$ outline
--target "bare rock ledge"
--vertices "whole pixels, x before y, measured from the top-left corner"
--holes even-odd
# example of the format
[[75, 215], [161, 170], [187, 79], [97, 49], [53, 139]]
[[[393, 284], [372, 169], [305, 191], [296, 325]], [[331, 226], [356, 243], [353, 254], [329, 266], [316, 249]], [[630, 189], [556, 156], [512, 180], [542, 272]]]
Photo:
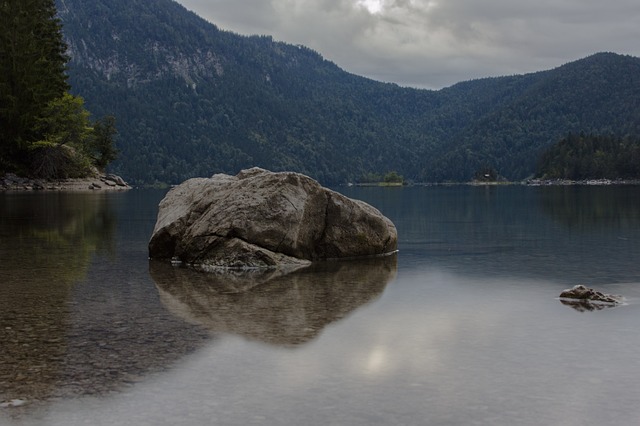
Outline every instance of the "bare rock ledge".
[[384, 255], [397, 252], [397, 232], [393, 223], [376, 209], [365, 202], [354, 200], [323, 187], [316, 181], [302, 174], [287, 172], [276, 173], [253, 167], [234, 176], [217, 174], [209, 178], [196, 178], [188, 180], [171, 190], [160, 203], [157, 220], [149, 245], [149, 258], [170, 260], [208, 269], [272, 268], [305, 266], [314, 261]]

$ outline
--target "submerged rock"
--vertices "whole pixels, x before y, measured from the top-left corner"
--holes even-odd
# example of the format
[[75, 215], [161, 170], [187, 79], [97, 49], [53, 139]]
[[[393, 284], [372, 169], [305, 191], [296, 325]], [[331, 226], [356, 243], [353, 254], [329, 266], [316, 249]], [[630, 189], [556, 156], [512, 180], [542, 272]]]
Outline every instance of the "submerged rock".
[[392, 222], [369, 204], [349, 198], [323, 187], [316, 181], [301, 174], [289, 172], [274, 173], [260, 168], [251, 168], [233, 176], [218, 174], [210, 178], [191, 179], [172, 189], [160, 203], [158, 217], [149, 245], [150, 258], [179, 261], [206, 269], [229, 268], [266, 268], [303, 266], [317, 260], [383, 255], [395, 252], [397, 248], [397, 231]]
[[563, 290], [559, 297], [566, 300], [561, 300], [561, 303], [570, 306], [579, 311], [590, 311], [604, 309], [602, 308], [616, 306], [623, 303], [625, 299], [621, 296], [617, 295], [606, 294], [587, 287], [583, 285], [577, 285], [571, 288]]

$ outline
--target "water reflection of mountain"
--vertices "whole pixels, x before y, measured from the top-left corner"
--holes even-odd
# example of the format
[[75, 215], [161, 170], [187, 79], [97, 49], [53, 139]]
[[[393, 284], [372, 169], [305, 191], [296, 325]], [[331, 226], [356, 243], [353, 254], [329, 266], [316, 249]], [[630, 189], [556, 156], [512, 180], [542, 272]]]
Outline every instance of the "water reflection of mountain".
[[545, 214], [562, 224], [569, 227], [586, 227], [609, 226], [624, 227], [630, 225], [636, 225], [640, 223], [640, 186], [622, 185], [618, 186], [554, 186], [546, 188], [540, 194], [540, 206]]
[[346, 316], [356, 309], [380, 296], [388, 282], [395, 277], [397, 265], [396, 255], [373, 259], [319, 263], [304, 269], [285, 274], [272, 271], [217, 274], [204, 273], [185, 268], [180, 268], [156, 261], [150, 261], [150, 271], [165, 306], [177, 316], [201, 325], [216, 333], [231, 333], [277, 345], [298, 345], [312, 340], [329, 324]]
[[377, 207], [394, 222], [398, 230], [401, 267], [431, 267], [442, 268], [462, 274], [538, 278], [563, 282], [566, 286], [580, 283], [597, 285], [614, 282], [634, 282], [638, 280], [638, 254], [640, 238], [640, 186], [579, 187], [467, 186], [436, 187], [416, 187], [363, 190], [344, 188], [346, 195], [358, 197]]

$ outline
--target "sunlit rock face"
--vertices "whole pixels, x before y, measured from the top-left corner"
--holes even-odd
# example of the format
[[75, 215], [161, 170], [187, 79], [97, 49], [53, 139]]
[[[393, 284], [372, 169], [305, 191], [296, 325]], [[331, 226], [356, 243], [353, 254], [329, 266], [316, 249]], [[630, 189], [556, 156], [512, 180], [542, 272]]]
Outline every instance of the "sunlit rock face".
[[155, 259], [171, 259], [208, 269], [229, 268], [272, 268], [286, 266], [303, 266], [317, 260], [371, 256], [393, 253], [397, 248], [397, 231], [392, 222], [373, 207], [361, 201], [351, 199], [321, 186], [318, 182], [302, 174], [287, 172], [276, 173], [253, 167], [234, 176], [218, 174], [210, 178], [191, 179], [171, 190], [160, 203], [157, 222], [149, 244], [149, 256]]

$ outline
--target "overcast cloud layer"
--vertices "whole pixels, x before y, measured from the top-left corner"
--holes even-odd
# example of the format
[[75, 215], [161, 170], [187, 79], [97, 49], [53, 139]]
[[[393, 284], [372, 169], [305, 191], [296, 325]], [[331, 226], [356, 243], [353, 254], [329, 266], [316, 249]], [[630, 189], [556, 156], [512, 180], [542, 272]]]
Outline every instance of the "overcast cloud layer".
[[603, 50], [640, 57], [640, 3], [635, 0], [318, 0], [177, 0], [183, 5], [223, 29], [242, 34], [272, 35], [276, 40], [311, 47], [347, 71], [381, 81], [394, 82], [400, 85], [438, 89], [461, 81], [484, 77], [518, 74], [549, 69]]

